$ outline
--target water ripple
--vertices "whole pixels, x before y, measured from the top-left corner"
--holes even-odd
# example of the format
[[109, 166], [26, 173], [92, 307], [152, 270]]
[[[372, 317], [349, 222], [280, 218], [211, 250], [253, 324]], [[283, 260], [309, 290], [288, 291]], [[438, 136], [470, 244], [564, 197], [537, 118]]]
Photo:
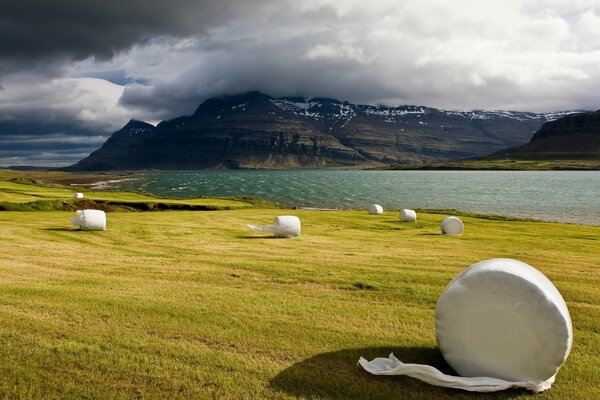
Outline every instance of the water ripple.
[[600, 225], [600, 172], [593, 171], [413, 171], [307, 170], [242, 170], [238, 171], [196, 171], [152, 172], [144, 173], [136, 180], [115, 183], [121, 190], [144, 190], [160, 195], [167, 195], [175, 189], [178, 196], [215, 196], [252, 195], [283, 203], [290, 206], [326, 208], [365, 208], [375, 202], [387, 208], [453, 208], [468, 211], [596, 225]]

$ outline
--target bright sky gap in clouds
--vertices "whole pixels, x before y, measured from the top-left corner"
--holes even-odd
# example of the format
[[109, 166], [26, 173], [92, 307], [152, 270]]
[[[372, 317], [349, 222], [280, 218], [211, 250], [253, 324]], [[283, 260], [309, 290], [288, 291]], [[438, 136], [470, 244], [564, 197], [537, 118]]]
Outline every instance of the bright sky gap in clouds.
[[370, 0], [243, 1], [227, 0], [139, 0], [119, 1], [33, 0], [7, 1], [0, 1], [0, 165], [32, 164], [61, 165], [72, 163], [98, 147], [101, 140], [133, 118], [155, 121], [191, 113], [200, 102], [212, 96], [258, 90], [274, 96], [332, 97], [357, 103], [416, 104], [451, 109], [503, 109], [529, 111], [549, 111], [600, 108], [600, 0]]

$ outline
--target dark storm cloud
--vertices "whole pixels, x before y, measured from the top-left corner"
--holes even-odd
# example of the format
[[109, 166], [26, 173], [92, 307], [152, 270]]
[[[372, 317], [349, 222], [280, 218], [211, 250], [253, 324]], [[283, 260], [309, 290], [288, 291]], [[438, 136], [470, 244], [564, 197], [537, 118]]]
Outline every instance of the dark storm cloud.
[[0, 122], [0, 149], [0, 167], [5, 167], [17, 165], [28, 165], [61, 166], [69, 163], [73, 163], [97, 149], [108, 138], [108, 134], [102, 135], [97, 132], [89, 131], [79, 128], [75, 125], [59, 124], [21, 123], [9, 122]]
[[74, 152], [73, 149], [68, 149], [60, 151], [42, 151], [25, 149], [21, 151], [5, 151], [0, 148], [0, 166], [4, 167], [15, 166], [32, 166], [59, 167], [74, 164], [81, 159], [87, 156], [90, 152]]
[[208, 29], [252, 10], [256, 12], [270, 1], [258, 1], [238, 2], [234, 0], [107, 0], [103, 1], [71, 0], [2, 0], [0, 4], [0, 71], [16, 70], [24, 66], [28, 68], [43, 65], [47, 68], [49, 62], [53, 64], [59, 61], [54, 70], [64, 61], [73, 59], [77, 60], [93, 57], [100, 59], [109, 59], [119, 52], [128, 49], [135, 44], [143, 43], [155, 37], [164, 36], [182, 37], [205, 33]]

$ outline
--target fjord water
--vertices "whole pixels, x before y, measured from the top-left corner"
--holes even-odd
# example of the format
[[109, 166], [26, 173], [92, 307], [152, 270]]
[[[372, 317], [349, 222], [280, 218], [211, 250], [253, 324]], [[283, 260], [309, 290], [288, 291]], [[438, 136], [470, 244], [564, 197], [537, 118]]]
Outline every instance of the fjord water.
[[600, 225], [600, 172], [596, 171], [377, 171], [351, 170], [237, 170], [217, 171], [205, 170], [201, 171], [147, 172], [136, 174], [134, 179], [110, 183], [108, 187], [126, 190], [143, 190], [163, 196], [179, 197], [251, 195], [282, 203], [289, 206], [331, 208], [366, 208], [374, 202], [386, 208], [440, 208], [537, 219], [595, 225]]

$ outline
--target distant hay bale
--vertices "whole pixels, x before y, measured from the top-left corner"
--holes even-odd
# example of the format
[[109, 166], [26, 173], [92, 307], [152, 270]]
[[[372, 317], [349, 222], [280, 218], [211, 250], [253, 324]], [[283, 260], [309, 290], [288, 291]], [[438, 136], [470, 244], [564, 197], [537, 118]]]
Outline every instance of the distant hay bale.
[[376, 375], [407, 375], [437, 386], [480, 392], [491, 392], [514, 388], [522, 388], [538, 393], [550, 388], [559, 370], [569, 355], [572, 345], [573, 327], [568, 309], [561, 295], [549, 279], [533, 267], [517, 260], [500, 258], [487, 260], [474, 264], [455, 277], [446, 287], [440, 296], [436, 306], [436, 337], [441, 352], [445, 360], [460, 376], [447, 375], [429, 365], [405, 364], [391, 354], [388, 358], [378, 358], [370, 362], [362, 358], [358, 361], [366, 370]]
[[300, 237], [301, 227], [300, 219], [295, 216], [277, 216], [274, 221], [274, 223], [270, 225], [260, 226], [248, 225], [248, 227], [254, 231], [259, 232], [266, 232], [273, 233], [275, 237], [280, 238], [291, 238]]
[[104, 211], [98, 210], [91, 210], [76, 210], [76, 217], [71, 219], [72, 224], [80, 227], [81, 230], [92, 231], [102, 231], [106, 229], [106, 215]]
[[383, 214], [383, 208], [382, 206], [377, 204], [374, 204], [370, 206], [369, 210], [369, 214], [372, 215], [379, 215]]
[[457, 217], [451, 216], [446, 218], [442, 221], [440, 226], [441, 230], [444, 235], [461, 235], [464, 230], [464, 225], [462, 221]]
[[83, 193], [78, 192], [73, 195], [74, 199], [83, 199], [84, 197]]
[[401, 209], [400, 212], [399, 220], [402, 222], [416, 222], [417, 216], [415, 211], [410, 209]]

